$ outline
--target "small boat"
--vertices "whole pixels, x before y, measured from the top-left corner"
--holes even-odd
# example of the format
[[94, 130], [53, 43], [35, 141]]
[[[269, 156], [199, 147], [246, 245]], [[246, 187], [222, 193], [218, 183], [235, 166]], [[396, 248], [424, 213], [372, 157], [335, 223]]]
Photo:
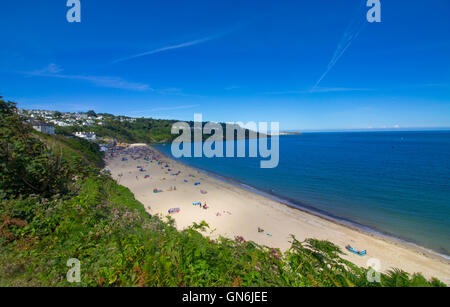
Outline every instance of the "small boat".
[[347, 250], [360, 256], [365, 256], [367, 254], [367, 250], [360, 251], [354, 248], [349, 245], [347, 245], [346, 248]]

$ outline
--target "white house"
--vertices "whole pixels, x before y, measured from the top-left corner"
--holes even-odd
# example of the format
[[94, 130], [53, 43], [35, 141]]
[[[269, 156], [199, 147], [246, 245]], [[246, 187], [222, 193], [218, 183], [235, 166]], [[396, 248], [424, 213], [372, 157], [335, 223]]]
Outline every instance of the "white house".
[[32, 124], [33, 129], [42, 133], [53, 135], [55, 134], [54, 126], [51, 125], [46, 123], [34, 121]]
[[73, 134], [77, 137], [92, 141], [96, 141], [97, 140], [96, 135], [94, 132], [76, 132]]
[[56, 125], [61, 127], [65, 127], [70, 126], [68, 123], [58, 120], [53, 120], [49, 121]]

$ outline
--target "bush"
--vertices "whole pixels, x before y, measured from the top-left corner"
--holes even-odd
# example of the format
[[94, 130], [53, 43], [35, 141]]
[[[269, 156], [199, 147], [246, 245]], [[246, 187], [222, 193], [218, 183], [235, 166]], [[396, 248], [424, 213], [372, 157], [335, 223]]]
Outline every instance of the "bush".
[[54, 194], [67, 192], [67, 187], [71, 179], [71, 171], [69, 165], [62, 160], [60, 155], [55, 154], [52, 150], [33, 135], [31, 126], [24, 123], [22, 118], [18, 115], [15, 103], [5, 101], [0, 99], [0, 196], [4, 198], [7, 197], [18, 197], [22, 195], [38, 194], [47, 197]]

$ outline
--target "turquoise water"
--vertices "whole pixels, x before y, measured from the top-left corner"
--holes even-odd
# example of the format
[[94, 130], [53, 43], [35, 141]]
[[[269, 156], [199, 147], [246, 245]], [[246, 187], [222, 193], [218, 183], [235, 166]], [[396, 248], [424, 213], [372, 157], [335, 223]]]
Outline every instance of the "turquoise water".
[[[442, 254], [450, 256], [450, 131], [428, 132], [388, 132], [308, 133], [297, 136], [280, 136], [280, 163], [276, 169], [260, 169], [260, 158], [180, 158], [181, 162], [239, 182], [287, 200], [301, 207], [367, 227], [432, 249]], [[170, 145], [157, 147], [164, 153], [170, 155]]]

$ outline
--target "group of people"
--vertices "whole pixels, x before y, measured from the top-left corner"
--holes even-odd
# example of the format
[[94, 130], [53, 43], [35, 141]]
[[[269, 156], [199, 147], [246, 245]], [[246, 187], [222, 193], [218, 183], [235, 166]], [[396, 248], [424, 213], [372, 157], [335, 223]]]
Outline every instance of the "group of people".
[[209, 208], [206, 203], [206, 201], [203, 205], [201, 202], [196, 202], [198, 203], [193, 203], [194, 206], [199, 206], [201, 208], [206, 210], [209, 209]]

